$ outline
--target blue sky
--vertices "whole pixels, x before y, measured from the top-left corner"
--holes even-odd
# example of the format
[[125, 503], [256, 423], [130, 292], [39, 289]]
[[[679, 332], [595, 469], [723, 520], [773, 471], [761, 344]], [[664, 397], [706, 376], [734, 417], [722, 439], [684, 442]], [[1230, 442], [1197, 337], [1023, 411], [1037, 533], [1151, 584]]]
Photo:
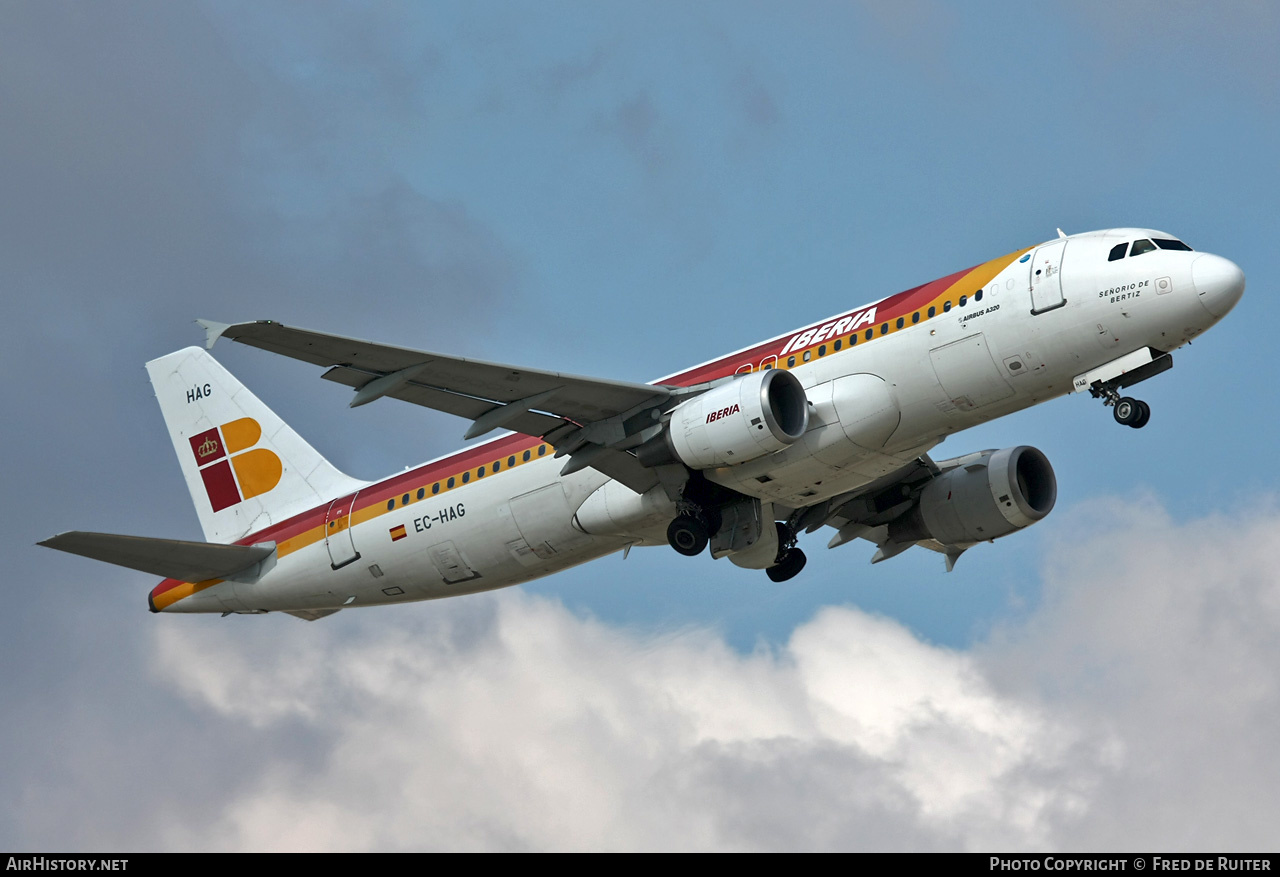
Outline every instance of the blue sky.
[[[199, 741], [209, 705], [156, 667], [172, 629], [227, 637], [211, 650], [232, 653], [280, 630], [356, 650], [379, 625], [398, 631], [490, 610], [433, 604], [342, 615], [308, 627], [288, 618], [159, 619], [143, 611], [149, 580], [32, 547], [35, 541], [71, 528], [197, 539], [199, 532], [141, 363], [202, 339], [192, 319], [264, 319], [510, 363], [643, 381], [1067, 231], [1152, 225], [1239, 263], [1250, 281], [1243, 301], [1219, 327], [1177, 355], [1175, 369], [1140, 388], [1155, 413], [1144, 431], [1119, 429], [1095, 400], [1066, 398], [949, 439], [937, 456], [1029, 443], [1049, 455], [1059, 478], [1058, 511], [1033, 530], [969, 552], [949, 576], [936, 556], [917, 550], [872, 568], [866, 545], [825, 551], [826, 533], [807, 537], [808, 569], [783, 587], [731, 566], [655, 548], [606, 559], [522, 588], [525, 596], [474, 601], [527, 621], [557, 606], [571, 619], [650, 644], [701, 630], [745, 661], [762, 649], [782, 654], [834, 606], [902, 627], [918, 646], [979, 655], [1007, 632], [1042, 625], [1071, 549], [1125, 557], [1091, 521], [1114, 518], [1140, 530], [1145, 515], [1184, 535], [1273, 518], [1277, 475], [1266, 463], [1277, 426], [1271, 367], [1275, 223], [1279, 12], [1271, 5], [899, 3], [687, 4], [7, 4], [0, 17], [0, 275], [9, 305], [4, 327], [6, 548], [12, 598], [4, 626], [5, 699], [27, 711], [0, 756], [0, 778], [35, 801], [36, 772], [84, 710], [104, 716], [100, 732], [66, 742], [134, 767], [175, 732]], [[306, 366], [227, 345], [214, 354], [341, 469], [375, 479], [459, 446], [464, 422], [389, 401], [348, 411], [346, 394]], [[169, 799], [203, 775], [175, 765], [173, 782], [75, 841], [85, 845], [138, 836]], [[110, 782], [91, 766], [53, 769], [61, 795], [111, 803]], [[11, 803], [0, 829], [10, 848], [46, 838], [31, 805]], [[165, 719], [144, 729], [122, 704], [132, 702]], [[532, 834], [526, 846], [582, 846], [570, 837]], [[974, 837], [951, 827], [929, 841], [952, 848]], [[1013, 845], [1064, 842], [1052, 833], [1014, 837]], [[225, 846], [254, 846], [253, 836], [230, 834]]]

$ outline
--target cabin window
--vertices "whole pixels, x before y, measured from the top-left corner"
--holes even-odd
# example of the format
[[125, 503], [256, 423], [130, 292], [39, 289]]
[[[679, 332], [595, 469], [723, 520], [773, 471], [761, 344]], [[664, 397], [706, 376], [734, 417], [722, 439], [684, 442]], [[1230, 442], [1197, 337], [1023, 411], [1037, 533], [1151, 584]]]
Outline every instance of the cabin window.
[[966, 306], [968, 299], [967, 295], [961, 295], [958, 301], [959, 306], [962, 307]]
[[539, 457], [544, 456], [546, 452], [547, 446], [544, 444], [538, 447], [537, 453]]
[[936, 314], [936, 308], [933, 306], [929, 306], [927, 313], [927, 318], [933, 318]]
[[982, 289], [975, 291], [973, 298], [974, 302], [981, 302], [984, 294]]
[[455, 485], [455, 478], [451, 476], [447, 481], [447, 488], [453, 488]]
[[819, 346], [818, 353], [819, 357], [825, 356], [826, 350], [827, 349], [825, 344]]
[[461, 481], [465, 484], [469, 482], [470, 478], [470, 472], [464, 472], [461, 477]]
[[788, 369], [795, 366], [796, 361], [794, 356], [789, 356], [787, 362]]
[[440, 485], [437, 481], [436, 483], [433, 483], [432, 490], [432, 494], [434, 495], [439, 493]]
[[531, 457], [531, 451], [525, 450], [523, 453], [522, 460], [527, 463]]
[[[394, 498], [389, 500], [387, 506], [388, 510], [393, 510], [395, 506], [395, 502]], [[331, 525], [332, 527], [332, 522]]]
[[1108, 261], [1116, 261], [1124, 258], [1126, 249], [1128, 245], [1126, 242], [1114, 246], [1109, 252]]
[[874, 330], [870, 328], [866, 330], [864, 335], [865, 339], [869, 341], [873, 338]]
[[480, 466], [477, 471], [477, 477], [479, 478], [484, 476], [485, 472], [485, 466]]
[[838, 339], [834, 341], [833, 347], [833, 351], [838, 351], [842, 349], [842, 339]]
[[944, 313], [949, 311], [951, 308], [951, 303], [949, 300], [944, 302], [942, 309]]
[[410, 495], [407, 493], [402, 496], [401, 501], [401, 505], [407, 505], [410, 500]]
[[889, 328], [889, 324], [887, 322], [882, 324], [881, 323], [880, 332], [882, 336], [888, 333]]
[[904, 317], [899, 317], [896, 321], [896, 328], [901, 329], [904, 327], [905, 321]]
[[1191, 247], [1179, 240], [1173, 239], [1154, 239], [1155, 244], [1161, 249], [1167, 250], [1186, 251], [1193, 251]]
[[1150, 252], [1156, 249], [1155, 245], [1149, 240], [1145, 239], [1141, 239], [1133, 242], [1129, 257], [1132, 257]]
[[513, 467], [516, 463], [516, 459], [514, 455], [508, 457], [507, 464], [508, 468]]
[[501, 461], [495, 461], [492, 465], [492, 471], [495, 473], [499, 472], [501, 468]]
[[416, 495], [419, 500], [423, 499], [425, 496], [425, 488], [419, 488]]
[[917, 311], [912, 314], [912, 323], [915, 324], [919, 322], [920, 317], [920, 313]]

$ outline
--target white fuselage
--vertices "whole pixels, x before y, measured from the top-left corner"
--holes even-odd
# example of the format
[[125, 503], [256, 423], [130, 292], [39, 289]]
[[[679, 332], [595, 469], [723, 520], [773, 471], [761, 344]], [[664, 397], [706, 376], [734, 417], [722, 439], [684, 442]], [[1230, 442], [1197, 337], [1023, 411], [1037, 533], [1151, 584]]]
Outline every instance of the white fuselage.
[[[1108, 254], [1119, 242], [1167, 236], [1150, 230], [1117, 229], [1054, 240], [1009, 257], [1011, 261], [979, 285], [956, 291], [932, 318], [911, 303], [899, 314], [882, 306], [873, 323], [857, 326], [858, 343], [788, 352], [795, 335], [779, 336], [763, 361], [756, 360], [760, 347], [723, 358], [725, 377], [775, 364], [798, 377], [812, 406], [806, 436], [778, 452], [743, 463], [704, 471], [708, 480], [783, 508], [800, 509], [850, 491], [902, 468], [948, 435], [1072, 391], [1074, 378], [1145, 347], [1166, 353], [1184, 345], [1223, 316], [1240, 296], [1226, 260], [1204, 253], [1161, 249], [1108, 262]], [[575, 513], [599, 489], [602, 502], [624, 488], [592, 468], [561, 477], [564, 461], [547, 454], [437, 493], [409, 491], [407, 504], [394, 499], [352, 519], [333, 546], [323, 538], [303, 539], [254, 580], [221, 582], [172, 604], [167, 612], [311, 610], [431, 599], [514, 585], [614, 552], [629, 544], [662, 544], [670, 513], [663, 499], [653, 500], [654, 513], [610, 533], [589, 535], [574, 524]]]

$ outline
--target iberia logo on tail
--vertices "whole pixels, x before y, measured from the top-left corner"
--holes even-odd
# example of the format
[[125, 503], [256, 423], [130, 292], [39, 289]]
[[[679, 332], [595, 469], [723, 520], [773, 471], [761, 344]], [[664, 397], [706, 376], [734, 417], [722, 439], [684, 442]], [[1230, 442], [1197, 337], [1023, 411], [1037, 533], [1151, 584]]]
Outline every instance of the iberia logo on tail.
[[245, 417], [208, 430], [191, 437], [189, 441], [213, 509], [217, 512], [269, 491], [279, 483], [282, 475], [282, 464], [280, 458], [270, 450], [252, 447], [261, 439], [261, 427], [255, 419]]

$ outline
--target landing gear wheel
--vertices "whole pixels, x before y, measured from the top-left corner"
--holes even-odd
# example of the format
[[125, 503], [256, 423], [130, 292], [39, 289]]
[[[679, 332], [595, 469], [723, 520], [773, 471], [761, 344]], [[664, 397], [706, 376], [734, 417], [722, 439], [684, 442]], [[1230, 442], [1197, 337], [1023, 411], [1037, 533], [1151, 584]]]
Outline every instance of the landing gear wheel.
[[1141, 403], [1137, 400], [1127, 397], [1122, 397], [1115, 402], [1113, 409], [1113, 415], [1116, 422], [1122, 425], [1134, 426], [1141, 414]]
[[1136, 403], [1140, 410], [1139, 417], [1129, 425], [1135, 429], [1144, 427], [1149, 422], [1151, 411], [1149, 405], [1143, 401], [1138, 400]]
[[707, 546], [709, 539], [707, 528], [702, 522], [690, 515], [679, 515], [668, 525], [667, 536], [670, 545], [680, 554], [691, 557], [699, 555]]
[[771, 581], [780, 583], [788, 580], [799, 574], [806, 564], [807, 559], [803, 551], [798, 548], [789, 548], [781, 557], [778, 563], [766, 570], [767, 575]]

